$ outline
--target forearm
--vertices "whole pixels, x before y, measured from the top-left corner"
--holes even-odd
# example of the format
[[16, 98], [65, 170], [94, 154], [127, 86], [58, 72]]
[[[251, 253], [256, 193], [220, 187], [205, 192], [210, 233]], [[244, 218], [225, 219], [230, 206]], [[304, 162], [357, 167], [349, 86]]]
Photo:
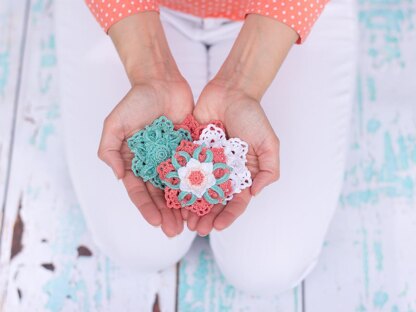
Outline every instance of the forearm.
[[298, 38], [297, 33], [292, 29], [286, 25], [270, 18], [255, 14], [248, 15], [242, 28], [227, 58], [219, 71], [213, 80], [222, 84], [231, 89], [237, 89], [242, 91], [254, 99], [259, 100], [263, 95], [272, 81], [292, 46]]
[[139, 13], [125, 18], [112, 26], [109, 30], [109, 34], [116, 48], [131, 83], [133, 84], [155, 79], [177, 80], [182, 78], [176, 64], [170, 51], [158, 13], [150, 12]]

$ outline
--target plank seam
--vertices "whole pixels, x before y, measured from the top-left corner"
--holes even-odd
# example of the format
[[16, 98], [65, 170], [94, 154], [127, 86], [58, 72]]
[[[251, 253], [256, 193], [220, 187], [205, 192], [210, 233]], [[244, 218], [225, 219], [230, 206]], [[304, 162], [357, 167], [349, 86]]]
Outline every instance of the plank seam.
[[9, 148], [7, 156], [7, 161], [8, 165], [6, 170], [5, 181], [4, 193], [2, 207], [2, 217], [0, 221], [0, 255], [2, 248], [2, 242], [4, 227], [6, 207], [8, 198], [8, 192], [10, 185], [11, 171], [16, 129], [18, 106], [20, 98], [21, 85], [23, 69], [24, 65], [24, 59], [26, 47], [27, 36], [29, 23], [30, 5], [31, 0], [26, 0], [26, 3], [24, 13], [22, 33], [22, 38], [20, 44], [20, 54], [18, 60], [19, 63], [17, 73], [17, 81], [16, 85], [14, 103], [12, 113], [12, 125], [10, 135], [9, 144]]
[[305, 296], [306, 288], [305, 290], [306, 286], [305, 281], [304, 279], [301, 284], [301, 305], [302, 309], [301, 307], [302, 312], [306, 312], [306, 307]]

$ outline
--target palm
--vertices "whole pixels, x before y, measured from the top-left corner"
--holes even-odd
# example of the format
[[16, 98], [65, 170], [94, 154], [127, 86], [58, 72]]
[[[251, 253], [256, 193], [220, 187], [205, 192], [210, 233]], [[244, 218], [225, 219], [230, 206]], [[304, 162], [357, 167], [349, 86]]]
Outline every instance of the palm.
[[237, 217], [243, 213], [253, 195], [257, 194], [263, 187], [277, 179], [278, 175], [278, 154], [279, 142], [263, 110], [257, 101], [240, 92], [234, 91], [226, 91], [220, 86], [209, 84], [201, 94], [194, 112], [195, 117], [201, 122], [208, 122], [214, 119], [218, 119], [224, 122], [229, 137], [238, 137], [245, 141], [249, 144], [249, 151], [247, 155], [247, 166], [252, 175], [253, 183], [251, 190], [247, 189], [240, 193], [234, 196], [233, 200], [229, 202], [225, 208], [219, 205], [213, 208], [210, 213], [200, 218], [193, 214], [187, 216], [188, 221], [188, 225], [191, 229], [195, 229], [201, 234], [205, 235], [209, 233], [213, 227], [219, 229], [223, 229], [229, 226]]
[[162, 190], [156, 188], [149, 183], [145, 183], [136, 177], [130, 169], [133, 155], [127, 145], [127, 138], [143, 128], [161, 115], [165, 115], [175, 123], [182, 121], [186, 115], [192, 112], [193, 100], [191, 92], [187, 83], [182, 81], [173, 83], [157, 82], [133, 87], [124, 98], [114, 109], [106, 119], [100, 146], [99, 155], [114, 171], [117, 177], [121, 178], [132, 201], [138, 208], [146, 220], [151, 224], [156, 226], [161, 225], [166, 235], [171, 236], [179, 234], [183, 228], [183, 220], [179, 211], [167, 208]]

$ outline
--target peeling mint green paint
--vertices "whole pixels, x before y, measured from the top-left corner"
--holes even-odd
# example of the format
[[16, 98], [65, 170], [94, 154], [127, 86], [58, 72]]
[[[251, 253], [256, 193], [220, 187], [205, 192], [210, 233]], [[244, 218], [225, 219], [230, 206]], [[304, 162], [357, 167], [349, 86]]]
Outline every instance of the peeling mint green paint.
[[206, 253], [203, 249], [199, 255], [198, 260], [198, 265], [197, 269], [194, 273], [194, 283], [192, 289], [193, 294], [193, 298], [195, 298], [195, 301], [204, 302], [206, 290], [208, 273], [209, 273], [208, 266], [208, 261], [206, 257]]
[[380, 128], [381, 124], [379, 120], [375, 119], [370, 119], [367, 123], [367, 132], [371, 133], [375, 133]]
[[382, 291], [378, 291], [374, 294], [373, 303], [374, 307], [378, 309], [382, 309], [387, 302], [388, 300], [388, 294]]
[[35, 13], [42, 13], [44, 11], [45, 7], [46, 0], [38, 0], [32, 4], [32, 12]]
[[369, 296], [369, 258], [368, 241], [368, 237], [367, 230], [364, 228], [361, 229], [362, 239], [361, 245], [362, 249], [362, 261], [363, 269], [364, 289], [366, 298], [370, 297]]
[[293, 290], [294, 298], [294, 312], [299, 312], [297, 311], [301, 312], [299, 310], [299, 287], [295, 287]]
[[368, 95], [369, 101], [373, 102], [376, 101], [376, 90], [375, 81], [374, 77], [367, 77], [367, 85]]
[[47, 94], [50, 90], [52, 86], [53, 80], [53, 78], [51, 74], [48, 73], [44, 75], [46, 76], [40, 78], [39, 83], [39, 89], [41, 94]]
[[41, 48], [42, 52], [41, 59], [41, 67], [45, 68], [49, 67], [53, 67], [56, 66], [57, 60], [56, 54], [55, 51], [55, 38], [54, 34], [50, 34], [48, 38], [47, 36], [41, 43]]
[[391, 309], [391, 312], [400, 312], [399, 307], [397, 305], [393, 305]]
[[45, 309], [49, 311], [56, 312], [61, 311], [65, 306], [66, 301], [69, 300], [76, 302], [78, 307], [81, 307], [81, 311], [89, 312], [90, 307], [90, 303], [88, 302], [89, 294], [84, 280], [77, 273], [76, 265], [77, 253], [76, 249], [80, 242], [81, 237], [86, 231], [86, 227], [79, 206], [72, 206], [67, 213], [60, 221], [60, 228], [61, 230], [51, 242], [51, 247], [54, 253], [59, 255], [63, 262], [55, 263], [56, 269], [53, 276], [42, 288], [47, 295], [48, 299], [45, 305]]
[[[95, 285], [96, 286], [94, 296], [93, 295], [94, 305], [95, 309], [98, 310], [102, 309], [103, 297], [103, 287], [102, 283], [98, 280], [96, 280]], [[97, 269], [97, 270], [100, 275], [102, 272], [101, 264], [102, 263], [98, 262]]]
[[373, 249], [375, 257], [376, 265], [376, 270], [378, 271], [382, 271], [383, 269], [383, 261], [384, 259], [382, 249], [382, 243], [378, 241], [377, 241], [373, 243]]
[[[341, 206], [359, 207], [366, 204], [378, 204], [384, 197], [397, 198], [406, 198], [410, 199], [414, 198], [416, 194], [415, 177], [413, 173], [416, 168], [416, 164], [414, 156], [416, 147], [416, 143], [413, 136], [405, 136], [401, 134], [394, 137], [391, 132], [384, 131], [382, 136], [383, 140], [383, 158], [363, 161], [359, 164], [345, 170], [345, 183], [356, 186], [355, 189], [344, 191], [340, 197]], [[380, 128], [377, 132], [379, 134]]]
[[401, 170], [407, 170], [410, 168], [409, 161], [409, 156], [408, 147], [406, 143], [406, 140], [403, 135], [400, 135], [397, 140], [398, 145], [399, 149], [398, 156], [399, 166]]
[[105, 262], [105, 274], [106, 290], [106, 294], [107, 300], [110, 300], [112, 292], [111, 291], [110, 274], [110, 273], [112, 269], [110, 258], [106, 257]]
[[363, 113], [363, 105], [364, 101], [363, 96], [363, 90], [361, 73], [359, 73], [357, 77], [356, 88], [357, 88], [356, 95], [357, 109], [359, 110], [357, 111], [358, 117], [358, 121], [359, 133], [363, 134], [363, 122], [364, 118]]
[[367, 310], [365, 306], [361, 303], [360, 303], [355, 310], [355, 312], [367, 312]]
[[[198, 262], [196, 270], [193, 273], [193, 282], [191, 286], [186, 274], [187, 264], [184, 259], [181, 264], [179, 292], [179, 307], [180, 311], [189, 312], [204, 312], [204, 303], [206, 298], [207, 290], [207, 280], [209, 271], [208, 268], [208, 262], [205, 251], [203, 249], [198, 256]], [[192, 298], [192, 302], [189, 301], [188, 298]]]
[[47, 141], [49, 137], [55, 133], [55, 129], [54, 125], [50, 124], [46, 124], [40, 129], [38, 137], [38, 148], [43, 151], [45, 151], [47, 147]]
[[10, 55], [9, 51], [5, 51], [0, 53], [0, 95], [4, 96], [5, 89], [7, 85], [10, 74]]

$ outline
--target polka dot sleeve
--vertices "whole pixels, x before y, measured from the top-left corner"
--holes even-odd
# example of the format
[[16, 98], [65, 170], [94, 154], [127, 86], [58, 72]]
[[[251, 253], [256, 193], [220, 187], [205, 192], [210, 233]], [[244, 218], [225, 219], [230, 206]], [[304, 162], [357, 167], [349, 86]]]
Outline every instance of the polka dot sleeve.
[[110, 27], [117, 22], [124, 18], [139, 12], [150, 11], [159, 11], [157, 0], [85, 0], [86, 3], [94, 16], [103, 29], [107, 32]]
[[218, 17], [229, 18], [233, 20], [243, 20], [246, 15], [252, 13], [259, 14], [273, 18], [287, 25], [296, 31], [299, 35], [298, 44], [304, 42], [310, 31], [313, 25], [321, 13], [325, 5], [330, 0], [242, 0], [238, 1], [212, 0], [85, 0], [89, 8], [97, 20], [106, 32], [113, 24], [122, 19], [133, 14], [150, 10], [159, 11], [159, 4], [169, 8], [204, 18], [209, 17]]
[[324, 6], [329, 0], [255, 0], [253, 1], [249, 1], [247, 9], [247, 14], [251, 13], [255, 13], [273, 18], [287, 25], [293, 29], [298, 33], [299, 37], [296, 43], [299, 44], [303, 43], [307, 37], [312, 27], [323, 10]]

